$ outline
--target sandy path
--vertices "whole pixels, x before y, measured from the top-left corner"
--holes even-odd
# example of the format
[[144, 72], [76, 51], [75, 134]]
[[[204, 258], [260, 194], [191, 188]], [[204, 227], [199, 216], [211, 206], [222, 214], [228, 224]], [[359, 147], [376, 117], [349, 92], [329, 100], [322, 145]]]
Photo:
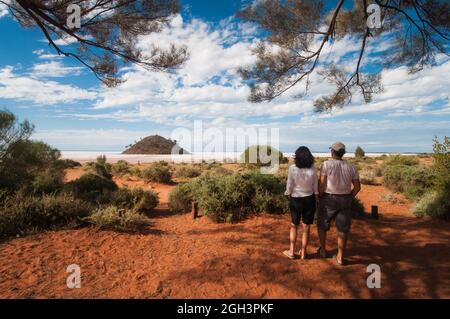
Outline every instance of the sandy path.
[[[336, 266], [332, 259], [316, 259], [289, 261], [281, 255], [288, 242], [287, 227], [290, 219], [286, 216], [261, 215], [234, 225], [216, 225], [204, 217], [194, 221], [190, 215], [171, 215], [165, 210], [169, 186], [149, 185], [161, 192], [161, 204], [145, 233], [134, 234], [99, 231], [92, 228], [51, 232], [15, 239], [0, 243], [0, 298], [70, 298], [74, 297], [91, 298], [263, 298], [360, 298], [383, 297], [450, 298], [450, 250], [449, 246], [450, 224], [426, 219], [417, 219], [407, 214], [410, 205], [394, 205], [381, 202], [379, 195], [387, 191], [380, 186], [365, 186], [360, 196], [366, 206], [380, 204], [381, 220], [355, 220], [349, 246], [349, 265], [343, 268]], [[382, 269], [382, 289], [368, 289], [366, 285], [366, 266], [372, 263], [378, 263]], [[66, 285], [66, 267], [70, 264], [81, 265], [82, 289], [68, 289]], [[317, 237], [314, 229], [309, 253], [317, 246]], [[335, 249], [335, 231], [330, 232], [330, 250]], [[131, 181], [117, 181], [121, 183], [134, 183]]]

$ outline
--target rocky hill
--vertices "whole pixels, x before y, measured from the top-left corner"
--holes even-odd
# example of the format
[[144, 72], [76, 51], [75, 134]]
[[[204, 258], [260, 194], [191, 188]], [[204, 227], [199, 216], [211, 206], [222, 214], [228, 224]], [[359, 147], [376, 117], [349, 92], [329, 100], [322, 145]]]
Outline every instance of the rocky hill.
[[189, 154], [189, 152], [178, 146], [176, 142], [158, 135], [150, 136], [144, 138], [132, 145], [128, 146], [126, 150], [121, 154], [134, 154], [157, 155], [166, 155], [173, 154], [171, 150], [175, 150], [175, 154]]

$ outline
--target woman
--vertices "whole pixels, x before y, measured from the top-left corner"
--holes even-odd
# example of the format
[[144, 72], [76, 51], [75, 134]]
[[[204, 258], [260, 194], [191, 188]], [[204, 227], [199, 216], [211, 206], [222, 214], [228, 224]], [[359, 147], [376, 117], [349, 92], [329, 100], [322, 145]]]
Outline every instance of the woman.
[[289, 167], [288, 174], [287, 185], [285, 195], [289, 196], [292, 221], [290, 232], [290, 250], [284, 251], [284, 255], [291, 259], [295, 259], [296, 244], [298, 228], [301, 221], [303, 226], [302, 247], [298, 254], [301, 259], [306, 259], [307, 255], [306, 251], [309, 239], [310, 231], [310, 226], [314, 221], [314, 217], [316, 209], [316, 197], [318, 194], [318, 179], [317, 172], [314, 166], [314, 158], [310, 151], [307, 147], [301, 146], [295, 153], [295, 164]]

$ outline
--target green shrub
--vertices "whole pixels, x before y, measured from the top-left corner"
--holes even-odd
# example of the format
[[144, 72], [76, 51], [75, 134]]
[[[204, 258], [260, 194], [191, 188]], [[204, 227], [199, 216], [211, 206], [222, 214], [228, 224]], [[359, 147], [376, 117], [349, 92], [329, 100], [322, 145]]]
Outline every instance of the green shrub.
[[206, 215], [216, 222], [235, 222], [243, 219], [252, 212], [251, 204], [256, 192], [252, 183], [248, 180], [237, 174], [229, 176], [221, 177], [206, 177], [201, 179], [196, 183], [194, 193], [200, 207]]
[[175, 173], [175, 177], [182, 178], [193, 178], [197, 177], [201, 175], [201, 170], [198, 168], [190, 166], [182, 166], [177, 169]]
[[169, 203], [168, 203], [170, 211], [177, 213], [185, 213], [191, 211], [193, 198], [192, 184], [187, 183], [185, 184], [180, 184], [173, 188], [169, 195]]
[[386, 167], [383, 180], [383, 185], [394, 191], [405, 193], [406, 196], [411, 199], [416, 199], [423, 195], [429, 188], [433, 187], [435, 177], [432, 171], [426, 167], [399, 165]]
[[131, 167], [130, 170], [130, 174], [133, 176], [135, 176], [139, 178], [142, 178], [142, 174], [141, 169], [140, 169], [137, 167]]
[[253, 212], [284, 213], [288, 211], [288, 201], [284, 195], [285, 187], [285, 181], [280, 181], [276, 176], [261, 173], [256, 171], [243, 174], [243, 177], [251, 182], [256, 191], [255, 197], [252, 202]]
[[446, 219], [450, 219], [450, 195], [448, 192], [433, 190], [426, 193], [414, 207], [414, 214], [420, 217], [425, 216], [429, 216], [435, 218]]
[[281, 182], [275, 176], [262, 174], [258, 172], [249, 172], [242, 175], [236, 174], [225, 176], [215, 176], [207, 175], [190, 184], [190, 189], [187, 188], [183, 189], [182, 200], [176, 204], [186, 210], [192, 196], [199, 204], [200, 209], [215, 222], [236, 222], [242, 220], [250, 215], [264, 212], [273, 213], [283, 213], [288, 211], [288, 203], [284, 194], [285, 184]]
[[258, 166], [271, 166], [275, 162], [279, 164], [287, 162], [286, 158], [284, 158], [283, 153], [276, 149], [268, 145], [255, 145], [247, 148], [241, 155], [240, 163], [249, 164], [254, 164]]
[[362, 170], [359, 174], [361, 183], [365, 185], [374, 185], [376, 184], [375, 177], [375, 172], [372, 170]]
[[153, 164], [141, 172], [142, 178], [146, 180], [148, 182], [169, 183], [171, 181], [172, 175], [168, 166], [163, 164], [160, 162], [161, 163], [157, 163]]
[[233, 174], [233, 172], [232, 171], [221, 166], [216, 166], [212, 168], [204, 173], [204, 175], [215, 177], [213, 176], [229, 176]]
[[112, 163], [111, 170], [112, 174], [116, 176], [123, 176], [130, 173], [130, 168], [128, 162], [127, 162], [123, 160], [119, 160], [119, 161], [113, 164]]
[[363, 149], [359, 146], [358, 145], [355, 151], [355, 158], [361, 158], [365, 157], [365, 153]]
[[121, 188], [107, 195], [110, 199], [102, 201], [104, 202], [122, 209], [134, 210], [140, 212], [150, 212], [157, 206], [159, 201], [156, 193], [152, 191], [147, 191], [140, 188], [134, 188], [130, 189], [126, 188]]
[[415, 166], [419, 164], [419, 160], [414, 156], [390, 155], [383, 163], [384, 168], [385, 167], [402, 165], [407, 166]]
[[10, 146], [8, 150], [9, 155], [1, 159], [0, 164], [0, 188], [6, 188], [12, 191], [14, 191], [25, 188], [29, 189], [30, 183], [40, 172], [49, 169], [56, 169], [56, 163], [60, 156], [60, 152], [57, 150], [44, 143], [27, 140], [23, 141], [19, 141], [13, 145]]
[[64, 171], [57, 169], [48, 169], [38, 173], [34, 178], [34, 179], [31, 183], [31, 192], [38, 195], [54, 193], [58, 192], [63, 189], [64, 185]]
[[117, 185], [111, 180], [94, 174], [89, 173], [82, 176], [78, 179], [67, 184], [66, 185], [66, 189], [74, 194], [78, 198], [89, 201], [94, 202], [106, 193], [114, 191], [118, 189]]
[[382, 177], [383, 175], [383, 171], [382, 167], [378, 166], [377, 165], [374, 169], [374, 173], [376, 177]]
[[435, 172], [436, 178], [436, 189], [450, 194], [450, 138], [445, 135], [443, 143], [440, 143], [437, 137], [434, 139], [434, 143], [433, 147], [434, 153], [433, 155], [434, 159], [433, 171]]
[[65, 159], [63, 160], [58, 160], [56, 163], [57, 166], [62, 168], [65, 169], [71, 169], [83, 166], [79, 162], [69, 159]]
[[149, 224], [148, 223], [147, 218], [143, 215], [134, 210], [120, 209], [114, 206], [109, 206], [105, 208], [99, 208], [95, 210], [92, 214], [84, 219], [84, 220], [97, 226], [104, 229], [112, 229], [126, 231], [133, 230], [138, 230]]
[[52, 195], [46, 195], [41, 197], [25, 195], [19, 193], [8, 197], [0, 203], [0, 236], [10, 236], [47, 229], [53, 229], [64, 226], [74, 226], [80, 224], [80, 219], [88, 216], [90, 209], [90, 205], [68, 194]]
[[107, 159], [105, 155], [102, 155], [98, 157], [96, 162], [90, 162], [85, 165], [90, 169], [93, 174], [96, 174], [104, 178], [108, 179], [112, 179], [112, 173], [111, 175], [112, 165], [108, 163], [107, 164]]

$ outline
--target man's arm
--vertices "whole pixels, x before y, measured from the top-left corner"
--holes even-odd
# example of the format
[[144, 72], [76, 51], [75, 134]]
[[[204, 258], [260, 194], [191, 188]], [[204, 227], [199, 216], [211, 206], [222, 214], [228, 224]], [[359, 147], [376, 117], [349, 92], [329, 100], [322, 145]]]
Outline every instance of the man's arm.
[[360, 192], [361, 188], [361, 184], [359, 179], [355, 179], [353, 180], [352, 181], [353, 186], [352, 195], [353, 197], [357, 197], [355, 196]]
[[327, 176], [325, 175], [321, 175], [319, 181], [319, 195], [320, 197], [324, 196], [326, 188], [327, 182]]

